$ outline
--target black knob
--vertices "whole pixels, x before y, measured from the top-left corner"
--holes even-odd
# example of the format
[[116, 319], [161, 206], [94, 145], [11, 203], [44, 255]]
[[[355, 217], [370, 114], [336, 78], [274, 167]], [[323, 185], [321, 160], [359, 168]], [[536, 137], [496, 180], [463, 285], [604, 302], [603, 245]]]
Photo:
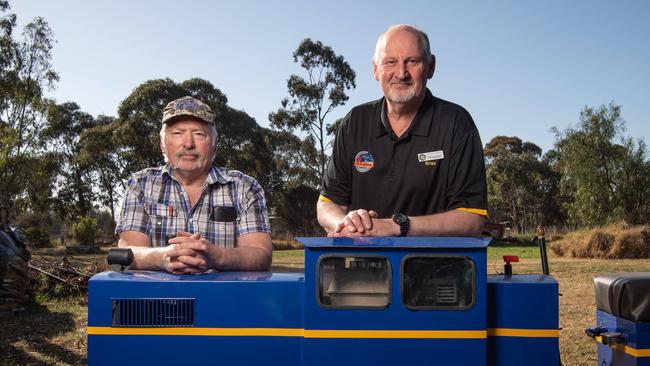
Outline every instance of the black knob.
[[585, 331], [586, 334], [593, 339], [594, 339], [598, 336], [607, 331], [607, 329], [602, 327], [590, 327], [592, 328], [587, 328]]
[[625, 343], [625, 338], [621, 333], [617, 332], [605, 332], [600, 334], [602, 338], [602, 343], [609, 346], [612, 346]]
[[113, 248], [109, 250], [107, 257], [107, 261], [109, 265], [119, 265], [122, 267], [122, 271], [126, 267], [132, 264], [134, 257], [132, 250], [128, 248]]

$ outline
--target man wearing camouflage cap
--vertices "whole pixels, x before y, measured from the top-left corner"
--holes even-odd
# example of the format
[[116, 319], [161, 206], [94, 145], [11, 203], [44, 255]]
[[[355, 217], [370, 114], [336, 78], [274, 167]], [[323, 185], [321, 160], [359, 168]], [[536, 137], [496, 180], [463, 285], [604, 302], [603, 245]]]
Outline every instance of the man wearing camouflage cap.
[[164, 109], [160, 134], [160, 145], [166, 164], [161, 167], [146, 169], [131, 175], [116, 227], [120, 247], [130, 247], [134, 252], [133, 269], [146, 269], [165, 270], [172, 273], [200, 273], [211, 269], [220, 270], [269, 270], [272, 253], [269, 222], [263, 190], [254, 179], [240, 172], [215, 166], [212, 161], [216, 151], [216, 139], [215, 114], [208, 105], [192, 97], [183, 97], [169, 103]]

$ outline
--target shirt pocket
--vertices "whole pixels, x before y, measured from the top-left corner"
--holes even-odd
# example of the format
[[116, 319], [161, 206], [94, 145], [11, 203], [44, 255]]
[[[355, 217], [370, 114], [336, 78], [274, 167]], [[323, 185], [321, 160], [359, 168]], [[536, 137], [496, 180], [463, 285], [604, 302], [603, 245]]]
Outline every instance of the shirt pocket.
[[219, 221], [212, 221], [210, 225], [214, 233], [215, 244], [221, 247], [231, 248], [235, 247], [236, 239], [236, 221], [229, 222]]
[[160, 247], [168, 245], [168, 240], [175, 236], [178, 230], [176, 227], [176, 222], [179, 221], [175, 214], [174, 209], [170, 209], [171, 206], [158, 203], [154, 203], [148, 206], [149, 220], [150, 220], [151, 228], [150, 236], [153, 247]]

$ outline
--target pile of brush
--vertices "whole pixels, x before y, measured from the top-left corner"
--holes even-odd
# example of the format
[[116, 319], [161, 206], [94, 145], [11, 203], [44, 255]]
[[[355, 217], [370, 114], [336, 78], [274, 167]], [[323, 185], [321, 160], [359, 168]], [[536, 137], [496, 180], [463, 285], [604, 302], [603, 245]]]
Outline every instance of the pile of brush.
[[29, 274], [31, 280], [32, 288], [37, 297], [54, 298], [64, 298], [77, 295], [84, 295], [87, 293], [88, 281], [94, 274], [103, 271], [107, 269], [107, 265], [99, 261], [86, 261], [81, 259], [62, 257], [57, 257], [35, 256], [29, 264], [30, 269]]
[[644, 225], [630, 226], [623, 223], [613, 224], [613, 225], [575, 232], [571, 233], [561, 240], [551, 244], [551, 249], [555, 255], [580, 258], [621, 259], [650, 258], [650, 225]]

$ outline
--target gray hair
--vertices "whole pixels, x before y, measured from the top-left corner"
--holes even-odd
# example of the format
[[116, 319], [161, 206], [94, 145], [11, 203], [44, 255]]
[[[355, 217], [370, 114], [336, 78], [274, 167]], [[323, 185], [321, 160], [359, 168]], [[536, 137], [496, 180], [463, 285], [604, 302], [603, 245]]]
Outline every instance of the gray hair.
[[384, 47], [385, 49], [385, 38], [386, 34], [394, 30], [399, 29], [405, 30], [417, 36], [419, 45], [422, 52], [422, 56], [428, 65], [431, 61], [432, 57], [429, 39], [426, 33], [416, 27], [410, 25], [404, 24], [398, 24], [390, 27], [380, 35], [377, 41], [375, 51], [373, 56], [373, 60], [375, 64], [379, 64], [381, 55], [380, 54]]

